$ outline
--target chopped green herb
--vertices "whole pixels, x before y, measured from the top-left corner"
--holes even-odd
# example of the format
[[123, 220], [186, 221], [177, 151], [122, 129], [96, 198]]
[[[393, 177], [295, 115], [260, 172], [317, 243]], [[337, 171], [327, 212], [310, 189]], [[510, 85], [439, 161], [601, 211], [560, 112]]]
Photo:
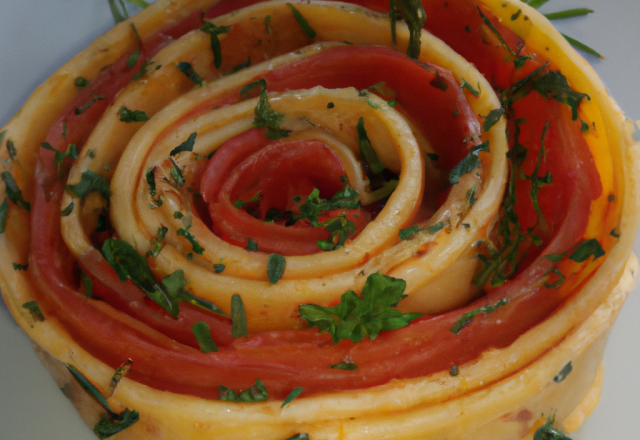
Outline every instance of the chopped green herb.
[[271, 34], [270, 22], [272, 17], [271, 15], [267, 15], [264, 20], [265, 27], [266, 31], [267, 34]]
[[[21, 165], [17, 158], [17, 151], [15, 147], [15, 143], [10, 139], [6, 141], [6, 147], [10, 159], [19, 166], [21, 167]], [[2, 132], [2, 137], [0, 137], [0, 143], [4, 135], [5, 132]]]
[[9, 209], [9, 205], [6, 198], [5, 198], [0, 205], [0, 234], [4, 233], [6, 229], [6, 222], [8, 217]]
[[522, 11], [521, 9], [517, 9], [519, 10], [511, 16], [511, 20], [513, 21], [517, 20], [517, 18], [521, 15]]
[[566, 278], [564, 274], [561, 273], [557, 267], [554, 270], [549, 273], [553, 273], [559, 277], [559, 278], [556, 282], [552, 283], [546, 283], [545, 282], [544, 287], [548, 289], [552, 289], [558, 287], [563, 284]]
[[307, 37], [313, 40], [316, 36], [316, 32], [312, 29], [308, 22], [304, 17], [291, 3], [287, 3], [287, 5], [291, 10], [294, 17], [300, 26]]
[[66, 185], [65, 189], [75, 196], [82, 200], [89, 194], [93, 192], [97, 192], [103, 196], [108, 202], [110, 197], [110, 190], [109, 183], [100, 175], [89, 170], [82, 172], [81, 179], [77, 184], [71, 185]]
[[170, 175], [172, 179], [178, 187], [183, 186], [185, 182], [185, 179], [181, 169], [175, 161], [171, 157], [169, 158], [172, 164], [172, 167], [170, 171]]
[[133, 360], [129, 358], [118, 367], [115, 371], [111, 379], [110, 385], [112, 390], [118, 385], [122, 378], [126, 376], [129, 372], [133, 363]]
[[152, 198], [156, 197], [156, 192], [155, 173], [156, 167], [154, 167], [148, 170], [147, 171], [145, 176], [149, 189], [149, 193]]
[[470, 91], [473, 95], [477, 97], [481, 92], [479, 84], [478, 85], [478, 90], [477, 90], [469, 83], [463, 78], [462, 81], [462, 85], [459, 87], [462, 89], [466, 89]]
[[364, 118], [360, 117], [356, 127], [359, 141], [359, 146], [361, 158], [365, 161], [365, 165], [370, 169], [373, 174], [380, 175], [385, 168], [384, 164], [379, 159], [369, 140], [364, 124]]
[[101, 214], [99, 215], [98, 216], [98, 222], [96, 230], [96, 232], [105, 232], [107, 229], [107, 223], [106, 216]]
[[90, 298], [92, 297], [93, 289], [93, 280], [83, 272], [81, 274], [82, 283], [84, 288], [85, 296], [86, 298]]
[[140, 122], [144, 122], [150, 119], [144, 111], [136, 110], [131, 110], [122, 105], [118, 112], [120, 121], [127, 123]]
[[483, 131], [487, 132], [497, 123], [505, 112], [505, 108], [499, 107], [501, 108], [495, 109], [490, 111], [488, 115], [487, 115], [483, 124]]
[[67, 207], [62, 210], [61, 209], [60, 215], [63, 217], [70, 215], [73, 210], [75, 203], [72, 201]]
[[261, 195], [261, 191], [258, 191], [252, 196], [250, 200], [246, 202], [241, 200], [236, 200], [233, 204], [236, 208], [241, 209], [245, 206], [250, 203], [257, 202], [259, 201]]
[[75, 115], [78, 116], [82, 114], [88, 110], [95, 102], [106, 99], [106, 95], [99, 95], [93, 94], [93, 95], [92, 99], [86, 102], [80, 107], [75, 109], [74, 112]]
[[168, 231], [168, 227], [160, 226], [157, 231], [157, 237], [154, 237], [151, 241], [153, 248], [147, 252], [147, 257], [151, 257], [156, 258], [160, 253], [162, 249], [163, 245], [163, 241]]
[[302, 393], [303, 389], [302, 387], [296, 387], [284, 400], [281, 406], [282, 409]]
[[389, 16], [391, 27], [392, 44], [395, 46], [397, 45], [397, 37], [396, 33], [397, 23], [397, 10], [395, 2], [395, 0], [390, 0], [390, 9], [388, 14]]
[[[131, 81], [133, 82], [139, 80], [146, 75], [149, 74], [151, 66], [156, 63], [154, 62], [149, 60], [145, 60], [142, 65], [138, 72], [132, 77]], [[156, 66], [155, 70], [158, 70], [161, 66], [159, 65], [157, 66]]]
[[214, 264], [213, 266], [215, 273], [221, 273], [225, 270], [226, 266], [223, 264]]
[[269, 280], [271, 284], [275, 284], [279, 281], [283, 274], [285, 269], [286, 263], [286, 259], [281, 255], [273, 253], [269, 255], [267, 262], [267, 271]]
[[94, 150], [92, 149], [90, 149], [88, 150], [86, 155], [90, 158], [92, 159], [95, 158], [96, 154]]
[[28, 270], [29, 266], [29, 264], [21, 265], [23, 264], [15, 263], [14, 261], [13, 265], [13, 269], [17, 271], [24, 271]]
[[439, 160], [439, 155], [435, 153], [427, 153], [427, 155], [432, 161], [436, 161]]
[[401, 240], [407, 240], [413, 236], [422, 229], [417, 225], [413, 225], [413, 226], [399, 230], [399, 236]]
[[129, 279], [162, 308], [170, 313], [173, 317], [177, 317], [179, 313], [179, 307], [175, 298], [170, 295], [163, 286], [156, 281], [148, 265], [147, 260], [134, 249], [130, 244], [123, 240], [117, 239], [107, 239], [104, 243], [102, 249], [102, 253], [105, 259], [117, 273], [121, 282], [124, 282]]
[[78, 155], [78, 151], [76, 145], [72, 144], [69, 144], [65, 152], [59, 151], [53, 148], [48, 142], [43, 142], [39, 145], [43, 148], [54, 152], [54, 168], [56, 172], [58, 177], [62, 176], [64, 169], [64, 161], [68, 158], [73, 160], [77, 159]]
[[188, 79], [199, 86], [202, 86], [203, 82], [203, 78], [195, 71], [190, 63], [186, 62], [181, 62], [177, 64], [177, 68], [183, 72]]
[[570, 18], [578, 16], [582, 16], [587, 15], [594, 12], [593, 10], [586, 8], [576, 8], [550, 13], [544, 14], [545, 17], [550, 20], [554, 20]]
[[481, 166], [482, 164], [479, 158], [479, 152], [489, 152], [489, 142], [486, 141], [473, 147], [467, 156], [452, 169], [449, 176], [449, 181], [452, 185], [458, 183], [458, 182], [462, 176], [472, 171], [476, 168]]
[[579, 244], [577, 249], [567, 258], [575, 262], [581, 263], [585, 261], [590, 257], [593, 256], [593, 261], [605, 255], [605, 252], [601, 246], [597, 239], [593, 238], [584, 241]]
[[608, 197], [608, 202], [610, 203], [614, 201], [615, 200], [615, 196], [614, 194], [610, 194]]
[[396, 14], [399, 14], [406, 23], [410, 32], [410, 38], [407, 50], [407, 55], [411, 58], [418, 59], [421, 51], [421, 37], [422, 29], [426, 21], [426, 14], [421, 1], [417, 0], [395, 0], [395, 9], [397, 10]]
[[456, 108], [453, 113], [452, 116], [454, 118], [458, 117], [460, 114], [460, 110], [457, 108]]
[[505, 306], [509, 301], [509, 299], [505, 298], [499, 301], [493, 305], [489, 305], [478, 308], [464, 314], [462, 316], [450, 329], [451, 332], [455, 334], [459, 334], [461, 330], [473, 320], [475, 316], [481, 313], [488, 314], [492, 313], [499, 308]]
[[23, 209], [28, 212], [30, 211], [31, 205], [23, 199], [22, 193], [9, 171], [4, 171], [0, 176], [5, 184], [7, 198], [17, 206]]
[[37, 322], [41, 322], [45, 320], [45, 318], [36, 300], [23, 303], [21, 307], [27, 309], [30, 313], [33, 320]]
[[588, 133], [590, 129], [589, 125], [584, 121], [582, 120], [579, 122], [581, 123], [581, 127], [580, 129], [582, 133]]
[[387, 104], [391, 107], [393, 108], [396, 107], [397, 103], [397, 100], [393, 99], [392, 99], [388, 101], [387, 100]]
[[249, 251], [259, 251], [259, 248], [257, 244], [252, 238], [248, 237], [247, 242], [245, 249]]
[[259, 86], [260, 88], [258, 103], [254, 112], [255, 116], [253, 126], [257, 128], [267, 128], [264, 135], [273, 140], [283, 138], [288, 136], [288, 131], [284, 130], [278, 129], [279, 124], [283, 121], [285, 116], [277, 111], [270, 108], [267, 93], [267, 84], [264, 78], [248, 84], [241, 89], [240, 96], [244, 96], [252, 89]]
[[561, 432], [551, 427], [552, 419], [548, 419], [546, 423], [539, 428], [534, 434], [533, 440], [571, 440], [570, 438]]
[[84, 88], [89, 85], [89, 80], [83, 77], [77, 77], [74, 82], [75, 85], [79, 90]]
[[355, 371], [358, 369], [358, 365], [352, 362], [342, 362], [344, 363], [333, 364], [328, 367], [330, 369], [338, 369], [348, 371]]
[[547, 172], [544, 176], [540, 177], [538, 174], [545, 151], [544, 142], [550, 123], [548, 120], [544, 126], [540, 142], [540, 147], [535, 168], [531, 175], [525, 175], [526, 179], [531, 181], [530, 197], [535, 210], [538, 216], [538, 222], [543, 230], [548, 230], [548, 226], [545, 219], [538, 202], [538, 195], [541, 188], [553, 182], [552, 176], [550, 172]]
[[201, 349], [202, 353], [206, 353], [217, 352], [218, 348], [214, 341], [212, 337], [211, 332], [209, 325], [202, 321], [197, 321], [192, 327], [192, 331]]
[[361, 297], [351, 290], [342, 295], [340, 303], [332, 307], [328, 307], [311, 304], [303, 304], [299, 306], [299, 315], [313, 327], [318, 327], [320, 333], [326, 332], [330, 334], [334, 344], [344, 339], [349, 339], [355, 343], [360, 341], [367, 336], [372, 340], [376, 338], [381, 331], [390, 331], [407, 326], [409, 322], [422, 316], [418, 313], [404, 314], [395, 308], [400, 300], [406, 297], [403, 293], [406, 286], [406, 281], [375, 273], [368, 277], [363, 288]]
[[616, 231], [616, 228], [615, 228], [611, 230], [610, 235], [615, 238], [620, 238], [620, 234]]
[[232, 337], [237, 338], [242, 336], [244, 337], [248, 337], [247, 319], [244, 304], [239, 294], [233, 294], [231, 301], [231, 310], [232, 332]]
[[573, 362], [569, 361], [554, 378], [554, 382], [558, 383], [562, 382], [572, 371], [573, 370], [572, 363]]
[[518, 69], [524, 66], [526, 62], [526, 61], [534, 59], [534, 57], [532, 56], [527, 55], [523, 56], [519, 56], [514, 58], [513, 61], [515, 68]]
[[247, 390], [243, 391], [242, 390], [238, 391], [233, 390], [221, 385], [218, 386], [219, 396], [218, 394], [219, 400], [226, 401], [247, 403], [252, 402], [266, 401], [268, 398], [268, 393], [263, 383], [257, 378], [254, 385]]
[[476, 6], [476, 9], [485, 24], [496, 36], [500, 42], [503, 48], [508, 52], [509, 52], [510, 56], [514, 56], [518, 54], [509, 47], [500, 33], [494, 26], [490, 20], [483, 14], [479, 6]]
[[194, 147], [197, 134], [198, 133], [195, 132], [191, 133], [187, 140], [186, 140], [176, 147], [170, 152], [170, 156], [174, 156], [181, 152], [187, 151], [189, 152], [193, 151], [193, 147]]
[[116, 5], [116, 0], [108, 0], [112, 15], [116, 24], [126, 20], [128, 17], [128, 13], [124, 4], [123, 0], [118, 0], [122, 11], [118, 10], [117, 3]]
[[529, 6], [535, 9], [539, 9], [542, 5], [546, 4], [549, 0], [529, 0], [528, 3]]
[[221, 48], [220, 41], [218, 35], [230, 33], [231, 29], [225, 26], [218, 26], [211, 22], [205, 22], [199, 30], [210, 35], [210, 44], [212, 52], [213, 52], [214, 64], [217, 69], [221, 67], [222, 59]]
[[237, 72], [245, 68], [247, 68], [251, 66], [251, 57], [249, 56], [247, 60], [244, 62], [240, 63], [232, 68], [231, 72], [228, 73], [231, 74], [232, 74]]
[[327, 104], [327, 108], [330, 109], [334, 108], [335, 106], [336, 105], [332, 102], [330, 102]]
[[557, 71], [548, 71], [533, 81], [533, 89], [547, 99], [553, 99], [561, 103], [569, 105], [572, 111], [572, 118], [574, 121], [578, 119], [578, 107], [583, 99], [591, 100], [588, 94], [575, 92], [571, 89], [565, 76]]
[[203, 255], [204, 249], [198, 242], [194, 236], [189, 231], [191, 225], [186, 228], [181, 228], [177, 230], [177, 236], [183, 236], [189, 241], [192, 246], [192, 250], [199, 255]]
[[458, 366], [454, 364], [450, 369], [449, 374], [450, 372], [450, 376], [454, 377], [458, 376], [459, 372], [459, 368]]
[[139, 412], [126, 408], [122, 413], [117, 413], [111, 408], [103, 394], [94, 384], [72, 365], [68, 364], [66, 366], [72, 376], [107, 412], [107, 414], [101, 414], [100, 420], [93, 428], [94, 433], [101, 439], [108, 438], [121, 432], [136, 423], [139, 419]]
[[285, 440], [310, 440], [310, 438], [308, 434], [306, 433], [298, 433], [287, 439]]
[[468, 202], [471, 207], [475, 204], [476, 200], [475, 195], [476, 197], [477, 186], [475, 183], [472, 188], [468, 189], [466, 195], [466, 199]]
[[142, 47], [140, 38], [136, 27], [134, 23], [131, 23], [131, 27], [133, 31], [136, 40], [137, 46], [137, 50], [128, 57], [127, 62], [127, 66], [130, 70], [137, 64], [142, 54]]

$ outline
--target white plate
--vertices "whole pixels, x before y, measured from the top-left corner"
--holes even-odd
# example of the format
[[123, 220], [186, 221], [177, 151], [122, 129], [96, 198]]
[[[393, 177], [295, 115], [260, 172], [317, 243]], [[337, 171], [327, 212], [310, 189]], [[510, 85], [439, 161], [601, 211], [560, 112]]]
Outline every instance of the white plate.
[[[106, 0], [3, 0], [0, 9], [0, 127], [21, 107], [33, 89], [71, 57], [113, 25]], [[0, 417], [0, 438], [7, 440], [63, 439], [68, 440], [87, 440], [95, 438], [36, 358], [29, 342], [0, 301]], [[577, 7], [588, 7], [597, 11], [589, 16], [555, 23], [565, 33], [596, 48], [607, 57], [605, 61], [587, 57], [610, 88], [613, 95], [630, 118], [640, 119], [640, 57], [638, 53], [640, 38], [640, 0], [552, 0], [540, 10], [547, 12]], [[611, 335], [605, 358], [605, 385], [600, 405], [580, 430], [572, 435], [573, 440], [635, 439], [640, 431], [640, 381], [637, 376], [640, 363], [640, 291], [637, 287], [623, 309]], [[640, 252], [640, 246], [636, 243], [636, 253]]]

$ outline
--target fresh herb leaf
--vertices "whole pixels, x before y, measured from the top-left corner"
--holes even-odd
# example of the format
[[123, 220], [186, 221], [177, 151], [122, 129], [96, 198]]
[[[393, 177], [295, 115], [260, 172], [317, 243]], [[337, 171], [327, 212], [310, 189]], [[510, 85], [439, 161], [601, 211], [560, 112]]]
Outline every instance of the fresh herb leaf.
[[549, 0], [529, 0], [528, 3], [529, 6], [535, 9], [539, 9], [542, 5], [546, 4]]
[[570, 18], [574, 17], [587, 15], [594, 12], [593, 10], [586, 8], [575, 8], [551, 13], [543, 14], [549, 20], [554, 20]]
[[123, 431], [136, 423], [139, 419], [139, 412], [125, 408], [124, 411], [116, 416], [112, 416], [105, 414], [100, 415], [100, 420], [93, 428], [94, 433], [101, 439], [105, 439], [113, 436]]
[[406, 228], [400, 230], [398, 235], [402, 241], [407, 240], [414, 236], [415, 234], [421, 230], [421, 228], [417, 225], [413, 225], [413, 226]]
[[9, 209], [9, 205], [6, 198], [5, 198], [0, 205], [0, 234], [4, 233], [6, 229], [6, 222], [8, 217]]
[[248, 337], [247, 319], [244, 304], [239, 294], [233, 294], [231, 301], [231, 310], [232, 332], [232, 337], [237, 338], [242, 336], [244, 337]]
[[73, 210], [75, 203], [72, 201], [67, 207], [62, 210], [61, 209], [60, 215], [63, 217], [69, 216]]
[[279, 124], [283, 121], [285, 116], [277, 111], [270, 108], [270, 106], [267, 95], [267, 84], [265, 79], [263, 78], [247, 85], [242, 88], [240, 93], [241, 97], [245, 95], [252, 89], [259, 86], [260, 88], [258, 103], [254, 112], [255, 116], [253, 126], [257, 128], [267, 128], [264, 135], [273, 140], [283, 138], [288, 136], [288, 131], [284, 130], [278, 129]]
[[499, 308], [505, 306], [509, 301], [509, 299], [505, 298], [499, 301], [493, 305], [489, 305], [478, 308], [464, 314], [462, 316], [450, 329], [451, 332], [455, 334], [459, 334], [461, 330], [473, 320], [475, 316], [481, 313], [488, 314], [492, 313]]
[[233, 390], [221, 385], [218, 386], [219, 396], [218, 394], [219, 400], [226, 401], [247, 403], [252, 402], [266, 401], [268, 398], [268, 393], [263, 383], [259, 379], [255, 379], [255, 384], [244, 391], [241, 390], [237, 391]]
[[585, 261], [590, 257], [593, 256], [593, 261], [605, 255], [605, 252], [600, 244], [597, 239], [593, 238], [592, 239], [586, 240], [580, 243], [578, 247], [568, 258], [575, 262], [581, 263]]
[[562, 34], [565, 39], [573, 46], [578, 49], [583, 51], [589, 54], [598, 57], [596, 58], [604, 59], [604, 56], [594, 49], [583, 43], [565, 34]]
[[358, 369], [358, 365], [352, 362], [342, 362], [344, 363], [333, 364], [328, 367], [330, 369], [338, 369], [348, 371], [355, 371]]
[[45, 318], [36, 300], [23, 303], [21, 307], [27, 309], [30, 313], [33, 320], [41, 322], [45, 320]]
[[265, 30], [266, 28], [266, 34], [271, 34], [270, 22], [272, 17], [271, 15], [267, 15], [264, 20]]
[[221, 273], [225, 270], [226, 266], [223, 264], [214, 264], [213, 267], [216, 274]]
[[64, 161], [68, 158], [73, 160], [77, 159], [78, 155], [78, 151], [76, 145], [72, 144], [69, 144], [65, 152], [59, 151], [53, 148], [48, 142], [43, 142], [39, 145], [43, 148], [54, 152], [54, 168], [58, 177], [62, 176], [64, 169]]
[[533, 440], [571, 440], [570, 438], [561, 432], [551, 427], [552, 419], [548, 419], [546, 423], [539, 428], [534, 434]]
[[74, 82], [75, 85], [77, 89], [81, 90], [82, 89], [89, 85], [89, 80], [83, 77], [77, 77]]
[[192, 133], [191, 133], [187, 140], [181, 143], [180, 145], [176, 147], [170, 152], [170, 156], [174, 156], [181, 152], [186, 151], [190, 152], [193, 151], [193, 147], [194, 147], [197, 134], [198, 133], [194, 132]]
[[218, 35], [230, 33], [231, 29], [225, 26], [218, 26], [211, 22], [205, 22], [199, 30], [210, 35], [210, 44], [212, 52], [213, 52], [214, 64], [217, 69], [221, 67], [222, 59], [221, 48], [220, 41]]
[[308, 22], [304, 17], [291, 3], [287, 3], [287, 5], [291, 10], [294, 17], [300, 26], [307, 37], [313, 40], [316, 36], [316, 32], [312, 29]]
[[483, 131], [487, 132], [497, 123], [505, 112], [505, 108], [499, 107], [501, 108], [495, 109], [490, 111], [488, 115], [487, 115], [483, 124]]
[[565, 76], [558, 71], [548, 71], [533, 81], [533, 89], [547, 99], [553, 99], [561, 103], [569, 105], [572, 111], [572, 120], [578, 120], [578, 107], [583, 99], [591, 100], [588, 94], [575, 92], [571, 89]]
[[125, 6], [123, 0], [118, 0], [122, 11], [119, 10], [116, 3], [116, 0], [108, 0], [111, 12], [113, 17], [116, 24], [126, 20], [129, 16]]
[[177, 230], [177, 235], [183, 236], [191, 243], [193, 252], [197, 253], [199, 255], [203, 255], [204, 249], [198, 242], [194, 236], [189, 232], [190, 226], [186, 228], [181, 228]]
[[554, 378], [554, 382], [558, 383], [562, 382], [572, 371], [573, 370], [572, 363], [573, 362], [569, 361]]
[[330, 307], [326, 307], [313, 304], [303, 304], [299, 306], [299, 315], [313, 327], [318, 327], [320, 333], [326, 332], [330, 334], [334, 344], [344, 339], [349, 339], [355, 343], [360, 341], [367, 336], [372, 340], [376, 338], [381, 331], [390, 331], [407, 326], [409, 322], [422, 316], [421, 314], [403, 314], [395, 308], [400, 300], [406, 297], [403, 293], [406, 286], [406, 281], [375, 273], [368, 277], [363, 288], [361, 297], [350, 290], [342, 295], [340, 304]]
[[539, 170], [541, 165], [542, 159], [545, 155], [544, 141], [546, 136], [547, 131], [550, 125], [550, 121], [547, 121], [544, 126], [540, 142], [540, 147], [535, 168], [532, 174], [524, 177], [531, 182], [530, 197], [534, 208], [538, 216], [538, 222], [543, 230], [548, 230], [548, 226], [545, 219], [538, 202], [538, 195], [541, 188], [553, 182], [552, 176], [550, 172], [548, 172], [542, 177], [538, 176]]
[[520, 10], [519, 8], [518, 11], [511, 16], [511, 20], [514, 21], [518, 19], [522, 12], [521, 8]]
[[86, 298], [90, 298], [92, 297], [93, 289], [93, 280], [83, 272], [81, 274], [81, 278], [84, 289], [85, 295]]
[[245, 68], [247, 68], [251, 66], [251, 57], [249, 56], [247, 60], [244, 62], [240, 63], [232, 68], [231, 72], [225, 75], [229, 75], [237, 72]]
[[147, 171], [145, 176], [149, 189], [149, 194], [153, 199], [156, 195], [156, 191], [155, 174], [156, 168], [154, 165], [154, 167], [148, 170]]
[[375, 151], [372, 146], [367, 134], [364, 124], [364, 118], [360, 117], [356, 127], [357, 134], [358, 134], [360, 154], [362, 158], [365, 162], [365, 166], [375, 175], [380, 175], [385, 168], [384, 164], [380, 161]]
[[179, 307], [176, 301], [166, 290], [165, 288], [156, 281], [148, 265], [147, 260], [134, 249], [130, 244], [123, 240], [117, 239], [107, 239], [104, 243], [102, 249], [102, 253], [105, 259], [117, 273], [121, 282], [124, 282], [129, 279], [163, 309], [169, 312], [173, 317], [177, 317], [179, 313]]
[[302, 387], [296, 387], [284, 400], [281, 406], [282, 409], [302, 393], [303, 389]]
[[181, 169], [175, 161], [171, 157], [169, 158], [172, 164], [172, 167], [170, 171], [170, 175], [172, 179], [178, 187], [183, 186], [185, 182], [185, 179]]
[[438, 155], [434, 153], [426, 153], [429, 158], [433, 161], [435, 161], [439, 160], [439, 155]]
[[106, 99], [106, 95], [98, 95], [94, 93], [92, 99], [86, 102], [80, 107], [75, 109], [74, 112], [75, 115], [78, 116], [82, 114], [88, 110], [95, 102]]
[[[133, 82], [139, 80], [143, 77], [149, 74], [151, 66], [156, 63], [154, 62], [149, 60], [145, 60], [142, 65], [138, 72], [132, 77], [131, 81]], [[159, 65], [157, 66], [156, 66], [155, 70], [159, 69], [161, 66]]]
[[473, 95], [477, 97], [481, 92], [479, 84], [478, 85], [478, 90], [477, 90], [469, 83], [463, 78], [462, 81], [462, 85], [459, 87], [462, 89], [466, 89], [470, 91]]
[[566, 278], [564, 274], [561, 273], [557, 267], [554, 270], [549, 273], [553, 273], [559, 277], [559, 278], [556, 282], [552, 283], [546, 283], [545, 282], [544, 287], [548, 289], [552, 289], [558, 287], [563, 284]]
[[114, 390], [121, 380], [124, 377], [130, 372], [132, 364], [133, 364], [133, 360], [129, 358], [118, 367], [115, 371], [111, 379], [110, 384], [111, 389]]
[[402, 18], [406, 22], [410, 32], [410, 38], [407, 50], [407, 55], [411, 58], [418, 59], [421, 51], [421, 35], [422, 29], [426, 21], [426, 13], [420, 0], [396, 0], [395, 3], [396, 14], [399, 14]]
[[[18, 159], [17, 158], [17, 150], [13, 141], [9, 139], [6, 142], [6, 147], [10, 160], [17, 164], [17, 165], [21, 167], [21, 165]], [[5, 132], [2, 132], [0, 138], [0, 144], [2, 140]]]
[[177, 68], [183, 72], [188, 79], [199, 86], [202, 86], [203, 82], [203, 78], [195, 71], [190, 63], [186, 62], [181, 62], [177, 64]]
[[140, 38], [136, 27], [134, 23], [131, 23], [131, 27], [133, 31], [136, 40], [137, 46], [137, 50], [128, 57], [127, 62], [127, 66], [130, 70], [136, 65], [139, 60], [142, 53], [142, 47]]
[[9, 171], [4, 171], [0, 176], [5, 184], [7, 198], [17, 206], [29, 212], [31, 205], [23, 199], [22, 193]]
[[485, 24], [496, 36], [500, 42], [503, 48], [509, 53], [511, 57], [517, 55], [517, 52], [513, 51], [507, 44], [502, 36], [492, 23], [481, 11], [480, 7], [476, 6], [477, 11]]
[[249, 251], [259, 251], [259, 248], [257, 243], [250, 237], [248, 237], [247, 242], [245, 249]]
[[467, 156], [460, 161], [451, 171], [449, 177], [449, 181], [452, 185], [458, 183], [458, 182], [462, 176], [472, 171], [476, 168], [481, 166], [482, 164], [479, 158], [479, 152], [489, 152], [489, 142], [486, 141], [473, 147]]
[[118, 112], [120, 121], [127, 123], [140, 122], [144, 122], [150, 119], [144, 111], [136, 110], [131, 110], [122, 105]]
[[154, 237], [151, 241], [153, 248], [147, 252], [147, 257], [151, 257], [156, 258], [162, 250], [163, 245], [163, 241], [168, 231], [168, 227], [160, 226], [157, 231], [157, 237]]
[[212, 337], [211, 332], [209, 325], [202, 321], [197, 321], [192, 327], [192, 331], [194, 334], [202, 352], [202, 353], [206, 353], [217, 352], [218, 348], [214, 341]]
[[109, 183], [100, 175], [92, 171], [89, 170], [82, 172], [81, 179], [77, 184], [71, 185], [66, 185], [65, 189], [75, 196], [82, 200], [89, 194], [93, 192], [97, 192], [103, 196], [108, 202], [110, 198], [110, 190]]
[[615, 228], [611, 230], [610, 235], [615, 238], [620, 238], [620, 234], [616, 231], [616, 228]]
[[13, 269], [17, 271], [24, 271], [28, 270], [29, 266], [29, 264], [21, 264], [13, 262]]
[[267, 262], [267, 271], [269, 280], [271, 284], [275, 284], [279, 281], [283, 274], [285, 269], [286, 263], [286, 259], [281, 255], [273, 253], [269, 255]]

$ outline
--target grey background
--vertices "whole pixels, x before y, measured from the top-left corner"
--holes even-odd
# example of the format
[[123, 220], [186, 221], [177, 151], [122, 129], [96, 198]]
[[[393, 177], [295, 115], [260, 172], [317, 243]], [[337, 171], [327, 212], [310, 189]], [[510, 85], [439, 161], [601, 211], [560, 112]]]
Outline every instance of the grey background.
[[[113, 24], [106, 0], [0, 0], [0, 126], [4, 125], [21, 106], [36, 86], [94, 39], [110, 28]], [[15, 323], [4, 305], [0, 303], [0, 438], [4, 440], [87, 440], [95, 438], [36, 358], [29, 341]], [[561, 31], [599, 50], [607, 59], [601, 60], [586, 56], [610, 88], [612, 94], [631, 119], [640, 119], [640, 0], [553, 0], [541, 8], [542, 13], [577, 7], [588, 7], [597, 11], [587, 17], [555, 22]], [[605, 358], [605, 385], [600, 405], [580, 430], [571, 436], [574, 440], [635, 439], [640, 431], [640, 378], [637, 373], [640, 363], [640, 289], [636, 288], [625, 305], [611, 335]], [[636, 253], [640, 253], [640, 245], [636, 242]]]

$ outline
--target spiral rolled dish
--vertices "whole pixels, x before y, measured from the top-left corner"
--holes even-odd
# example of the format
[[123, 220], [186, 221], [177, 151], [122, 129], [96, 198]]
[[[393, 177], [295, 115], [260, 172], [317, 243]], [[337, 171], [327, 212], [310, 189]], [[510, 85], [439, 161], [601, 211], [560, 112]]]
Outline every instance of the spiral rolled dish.
[[[404, 55], [416, 42], [411, 19], [391, 21], [387, 2], [160, 2], [113, 29], [50, 78], [2, 132], [15, 149], [4, 162], [7, 216], [3, 242], [2, 294], [14, 315], [38, 345], [57, 380], [73, 384], [65, 364], [101, 386], [115, 415], [133, 409], [141, 418], [115, 438], [187, 438], [286, 438], [303, 433], [315, 438], [440, 438], [444, 435], [527, 438], [552, 415], [570, 431], [590, 408], [589, 389], [597, 378], [603, 339], [632, 282], [625, 268], [637, 222], [637, 191], [631, 179], [638, 161], [623, 117], [591, 70], [537, 13], [518, 3], [424, 2], [427, 19], [416, 59]], [[266, 402], [227, 402], [228, 390], [246, 390], [258, 379], [268, 393]], [[73, 395], [91, 427], [104, 411], [80, 390]], [[205, 322], [218, 351], [206, 353], [192, 327]], [[113, 372], [129, 358], [133, 362], [127, 375], [110, 388]], [[302, 214], [315, 203], [335, 203], [316, 217]], [[301, 395], [281, 408], [284, 398], [300, 386]], [[339, 234], [325, 226], [342, 224]], [[25, 304], [37, 304], [41, 317]], [[556, 380], [569, 364], [572, 372]], [[460, 24], [451, 26], [451, 10]]]

